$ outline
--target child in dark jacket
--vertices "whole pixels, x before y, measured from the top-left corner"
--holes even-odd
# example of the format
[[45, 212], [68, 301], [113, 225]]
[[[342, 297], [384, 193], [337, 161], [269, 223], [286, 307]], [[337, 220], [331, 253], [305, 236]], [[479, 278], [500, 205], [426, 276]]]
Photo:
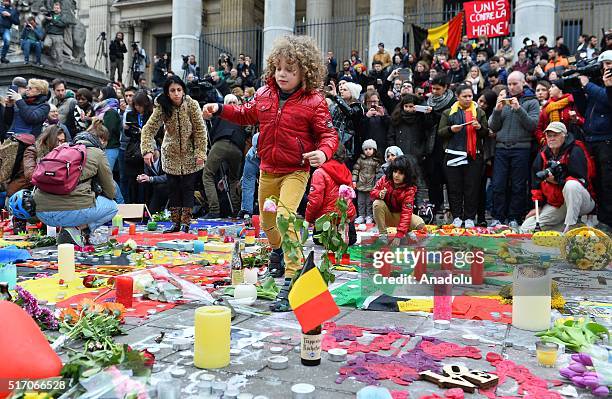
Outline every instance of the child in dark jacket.
[[374, 187], [376, 182], [376, 175], [380, 165], [377, 155], [377, 143], [371, 139], [367, 139], [362, 145], [363, 152], [357, 160], [353, 168], [353, 182], [357, 191], [358, 209], [359, 216], [354, 222], [358, 224], [365, 223], [369, 224], [373, 222], [372, 203], [369, 194]]
[[382, 240], [387, 242], [387, 227], [397, 227], [397, 232], [391, 244], [395, 246], [399, 245], [400, 241], [410, 230], [417, 229], [422, 229], [425, 225], [423, 219], [417, 215], [413, 214], [414, 201], [417, 193], [417, 188], [414, 184], [414, 174], [411, 168], [409, 160], [404, 156], [399, 156], [390, 164], [385, 176], [378, 180], [375, 187], [370, 194], [373, 201], [373, 211], [375, 220]]
[[[313, 226], [317, 219], [327, 213], [337, 211], [336, 206], [336, 202], [339, 197], [339, 189], [341, 185], [351, 186], [352, 182], [351, 173], [344, 163], [345, 157], [346, 159], [344, 145], [340, 144], [333, 158], [325, 163], [312, 174], [310, 190], [308, 196], [308, 203], [305, 213], [305, 220]], [[349, 231], [349, 245], [353, 245], [357, 240], [354, 222], [356, 211], [355, 207], [352, 201], [348, 202], [347, 216]]]
[[[243, 105], [232, 105], [206, 104], [202, 110], [206, 119], [216, 114], [222, 118], [241, 125], [254, 125], [259, 122], [260, 132], [258, 143], [258, 154], [260, 158], [259, 202], [262, 227], [273, 249], [268, 269], [271, 275], [278, 277], [285, 276], [285, 281], [275, 303], [271, 307], [273, 311], [289, 311], [288, 295], [293, 277], [301, 266], [301, 262], [283, 254], [281, 247], [281, 235], [277, 225], [277, 214], [288, 216], [289, 212], [296, 212], [306, 189], [311, 167], [319, 167], [332, 157], [338, 146], [338, 134], [335, 129], [324, 97], [319, 91], [326, 71], [321, 58], [321, 53], [313, 39], [306, 36], [286, 36], [277, 41], [267, 60], [265, 85], [258, 90], [254, 99]], [[281, 205], [277, 208], [265, 200], [272, 196], [278, 197]], [[290, 234], [297, 239], [297, 233], [290, 228]]]

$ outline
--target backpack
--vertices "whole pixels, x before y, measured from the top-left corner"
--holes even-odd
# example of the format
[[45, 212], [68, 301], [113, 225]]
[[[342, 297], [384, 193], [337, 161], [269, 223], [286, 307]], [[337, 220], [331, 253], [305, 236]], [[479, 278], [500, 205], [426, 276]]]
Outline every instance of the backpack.
[[32, 179], [33, 185], [44, 192], [57, 195], [68, 195], [81, 183], [80, 179], [86, 160], [86, 146], [81, 144], [75, 145], [62, 145], [54, 149], [39, 162], [33, 174]]
[[[593, 199], [596, 200], [596, 193], [593, 185], [596, 175], [596, 166], [595, 162], [593, 158], [587, 149], [585, 143], [580, 140], [574, 140], [574, 144], [582, 150], [584, 154], [587, 161], [587, 190]], [[572, 151], [566, 151], [560, 160], [562, 164], [563, 162], [565, 165], [568, 161], [569, 153]], [[543, 163], [543, 165], [547, 165], [547, 159], [544, 151], [541, 151], [541, 155]]]
[[12, 180], [19, 167], [18, 166], [23, 158], [23, 153], [28, 146], [34, 144], [35, 140], [34, 136], [30, 134], [18, 134], [9, 136], [0, 146], [0, 183], [6, 183]]

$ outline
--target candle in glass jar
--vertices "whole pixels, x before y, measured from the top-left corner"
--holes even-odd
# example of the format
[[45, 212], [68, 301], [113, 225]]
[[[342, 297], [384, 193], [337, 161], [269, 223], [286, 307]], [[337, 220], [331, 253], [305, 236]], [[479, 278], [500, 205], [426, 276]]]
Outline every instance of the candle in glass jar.
[[245, 244], [248, 245], [254, 245], [255, 243], [255, 231], [253, 230], [248, 230], [246, 233], [245, 240]]
[[121, 215], [117, 214], [112, 218], [112, 226], [120, 228], [123, 227], [123, 218]]
[[135, 235], [136, 233], [136, 225], [134, 223], [130, 223], [129, 228], [129, 235]]
[[75, 269], [75, 261], [74, 244], [58, 244], [58, 275], [59, 279], [62, 279], [67, 282], [74, 280], [76, 278]]
[[132, 277], [124, 276], [117, 276], [115, 279], [116, 297], [116, 301], [121, 304], [128, 308], [132, 308], [133, 290], [133, 281]]
[[231, 312], [229, 308], [221, 306], [203, 306], [195, 310], [195, 333], [194, 356], [194, 365], [199, 368], [219, 368], [226, 367], [230, 361], [230, 342]]
[[[434, 301], [433, 320], [446, 320], [450, 321], [452, 317], [452, 284], [434, 284]], [[434, 275], [436, 279], [441, 278], [445, 279], [452, 275], [451, 271], [441, 270], [435, 272]]]
[[203, 252], [204, 250], [204, 242], [200, 240], [196, 240], [194, 241], [193, 242], [193, 250], [194, 254], [198, 254]]
[[558, 344], [550, 342], [543, 342], [539, 341], [541, 342], [536, 342], [536, 357], [539, 364], [544, 367], [554, 367], [557, 359], [558, 353]]

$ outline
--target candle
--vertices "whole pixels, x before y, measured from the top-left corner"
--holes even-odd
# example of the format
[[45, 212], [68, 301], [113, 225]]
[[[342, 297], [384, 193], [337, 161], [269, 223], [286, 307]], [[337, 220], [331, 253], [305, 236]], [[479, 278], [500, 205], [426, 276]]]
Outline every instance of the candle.
[[231, 313], [229, 308], [221, 306], [206, 306], [195, 309], [195, 334], [194, 357], [194, 365], [199, 368], [221, 368], [229, 365], [230, 359], [230, 341]]
[[258, 269], [256, 268], [248, 268], [244, 269], [244, 283], [249, 284], [256, 284], [258, 281]]
[[252, 224], [255, 231], [255, 237], [259, 237], [260, 233], [260, 220], [259, 215], [253, 215], [252, 218]]
[[[452, 316], [452, 284], [436, 284], [434, 287], [434, 301], [433, 320], [446, 320], [450, 321]], [[450, 271], [443, 270], [441, 271], [436, 271], [434, 274], [436, 278], [442, 277], [447, 278], [452, 275]]]
[[121, 215], [117, 214], [112, 218], [112, 226], [120, 228], [123, 227], [123, 218]]
[[484, 282], [484, 260], [481, 256], [480, 258], [475, 258], [471, 264], [471, 270], [472, 284], [477, 285], [482, 285]]
[[17, 270], [16, 265], [10, 263], [8, 264], [0, 265], [0, 282], [4, 282], [8, 283], [8, 289], [14, 289], [16, 284]]
[[136, 225], [134, 223], [130, 223], [129, 226], [129, 235], [135, 235], [136, 233]]
[[58, 247], [58, 275], [59, 279], [62, 279], [67, 282], [74, 280], [76, 278], [75, 269], [75, 261], [74, 244], [59, 244]]
[[119, 233], [119, 227], [115, 227], [117, 226], [113, 227], [111, 234], [113, 236], [117, 236]]
[[133, 288], [133, 281], [132, 277], [124, 276], [117, 276], [115, 279], [116, 299], [116, 302], [120, 303], [127, 308], [132, 308]]
[[423, 275], [427, 273], [427, 257], [426, 259], [427, 253], [423, 249], [419, 249], [419, 251], [415, 254], [416, 258], [416, 260], [414, 270], [414, 276], [417, 281], [420, 281]]
[[198, 232], [198, 237], [201, 237], [208, 236], [208, 231], [205, 229], [199, 229]]
[[536, 357], [538, 362], [540, 366], [547, 367], [554, 367], [557, 359], [558, 353], [558, 344], [554, 343], [548, 343], [539, 341], [541, 342], [536, 342]]
[[448, 256], [448, 255], [450, 251], [442, 251], [441, 269], [444, 270], [452, 271], [453, 269], [453, 256]]
[[204, 242], [199, 240], [195, 240], [194, 242], [193, 240], [193, 250], [194, 254], [202, 253], [204, 250]]
[[245, 240], [245, 244], [248, 245], [254, 245], [255, 243], [255, 231], [251, 229], [249, 229], [246, 233]]

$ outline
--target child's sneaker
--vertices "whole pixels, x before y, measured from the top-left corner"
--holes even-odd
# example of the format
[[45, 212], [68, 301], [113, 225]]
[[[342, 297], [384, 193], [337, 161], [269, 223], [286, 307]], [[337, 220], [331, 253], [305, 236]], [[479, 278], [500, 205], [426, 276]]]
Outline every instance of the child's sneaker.
[[367, 218], [366, 216], [365, 223], [368, 224], [372, 224], [373, 222], [373, 218], [369, 216]]
[[364, 218], [363, 216], [359, 216], [355, 219], [354, 223], [360, 225], [358, 224], [363, 224], [364, 222]]
[[466, 219], [465, 222], [464, 227], [467, 228], [474, 228], [475, 226], [475, 224], [473, 220], [471, 219]]
[[453, 224], [454, 227], [459, 228], [462, 226], [463, 222], [463, 220], [457, 217], [457, 218], [454, 219], [452, 224]]

